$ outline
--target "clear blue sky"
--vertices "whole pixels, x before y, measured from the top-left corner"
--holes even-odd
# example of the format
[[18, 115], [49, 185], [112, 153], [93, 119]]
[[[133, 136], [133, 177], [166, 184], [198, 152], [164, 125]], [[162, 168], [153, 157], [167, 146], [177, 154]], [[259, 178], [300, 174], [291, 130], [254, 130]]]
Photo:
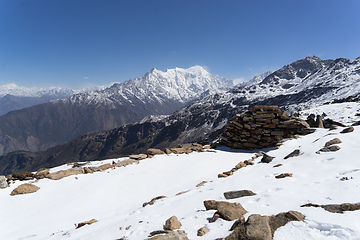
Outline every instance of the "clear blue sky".
[[267, 70], [275, 70], [289, 63], [309, 55], [316, 55], [323, 59], [347, 58], [352, 59], [360, 57], [360, 0], [303, 0], [299, 1], [259, 0], [127, 0], [0, 0], [0, 85], [11, 83], [29, 87], [36, 86], [40, 87], [55, 86], [68, 87], [77, 89], [89, 84], [108, 85], [113, 82], [122, 82], [128, 79], [141, 76], [154, 67], [161, 70], [177, 67], [187, 68], [196, 65], [206, 66], [212, 74], [234, 79], [242, 78], [248, 79]]

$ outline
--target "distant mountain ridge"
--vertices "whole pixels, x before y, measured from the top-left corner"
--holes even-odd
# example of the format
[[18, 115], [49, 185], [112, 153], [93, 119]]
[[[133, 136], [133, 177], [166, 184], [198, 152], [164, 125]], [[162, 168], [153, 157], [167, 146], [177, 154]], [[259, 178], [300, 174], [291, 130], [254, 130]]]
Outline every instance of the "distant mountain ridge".
[[57, 146], [46, 151], [37, 153], [25, 153], [9, 154], [0, 158], [0, 169], [8, 173], [19, 169], [34, 170], [40, 167], [50, 167], [69, 162], [103, 159], [145, 152], [147, 148], [156, 148], [175, 147], [179, 144], [191, 142], [208, 143], [216, 139], [224, 130], [227, 124], [236, 114], [244, 112], [250, 107], [256, 105], [278, 105], [292, 113], [315, 106], [319, 106], [340, 100], [346, 101], [360, 98], [360, 58], [353, 60], [342, 59], [330, 60], [322, 60], [317, 57], [307, 57], [285, 66], [262, 79], [261, 78], [245, 86], [238, 86], [228, 91], [207, 96], [200, 100], [194, 102], [170, 115], [158, 117], [149, 117], [137, 123], [125, 125], [108, 131], [83, 135], [63, 145]]
[[70, 140], [82, 134], [115, 128], [127, 123], [138, 121], [148, 115], [169, 114], [187, 105], [192, 101], [217, 92], [221, 92], [232, 87], [232, 81], [217, 76], [213, 76], [200, 66], [195, 66], [188, 69], [175, 68], [163, 72], [159, 70], [153, 69], [142, 77], [131, 79], [123, 83], [116, 83], [106, 89], [75, 94], [67, 98], [54, 101], [12, 112], [0, 117], [0, 155], [17, 150], [36, 151], [43, 150]]
[[19, 86], [13, 83], [12, 84], [0, 85], [0, 116], [5, 114], [11, 111], [18, 110], [28, 107], [59, 99], [66, 98], [75, 93], [75, 91], [71, 89], [65, 88], [65, 89], [57, 87], [45, 88], [30, 88]]

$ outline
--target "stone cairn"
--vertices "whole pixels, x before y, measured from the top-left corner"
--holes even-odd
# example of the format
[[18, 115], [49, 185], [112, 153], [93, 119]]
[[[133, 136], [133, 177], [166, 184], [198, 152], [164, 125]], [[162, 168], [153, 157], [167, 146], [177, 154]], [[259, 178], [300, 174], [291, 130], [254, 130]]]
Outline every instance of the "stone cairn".
[[226, 131], [220, 136], [220, 144], [233, 148], [240, 149], [260, 149], [268, 147], [275, 147], [277, 143], [286, 138], [291, 138], [298, 134], [302, 135], [310, 133], [314, 131], [305, 120], [292, 116], [288, 116], [288, 114], [277, 106], [255, 106], [245, 113], [236, 115], [236, 119], [228, 124]]

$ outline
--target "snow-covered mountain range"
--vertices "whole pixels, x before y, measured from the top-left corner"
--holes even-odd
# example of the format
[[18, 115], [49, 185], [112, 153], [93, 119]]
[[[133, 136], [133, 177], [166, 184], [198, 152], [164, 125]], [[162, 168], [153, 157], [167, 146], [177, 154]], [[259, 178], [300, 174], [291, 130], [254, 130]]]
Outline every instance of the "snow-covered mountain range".
[[45, 88], [29, 88], [21, 86], [11, 83], [12, 84], [0, 85], [0, 116], [14, 110], [17, 110], [54, 100], [66, 98], [70, 96], [76, 92], [70, 89], [65, 88], [65, 89], [57, 87]]
[[188, 69], [174, 68], [165, 72], [153, 69], [142, 77], [131, 79], [123, 83], [117, 83], [102, 90], [77, 93], [67, 98], [46, 103], [6, 114], [0, 117], [0, 154], [18, 150], [35, 151], [44, 150], [48, 148], [68, 141], [82, 134], [99, 131], [108, 130], [129, 123], [136, 122], [149, 115], [169, 114], [185, 106], [191, 102], [214, 93], [223, 92], [233, 86], [231, 81], [217, 76], [213, 76], [200, 66], [195, 66]]
[[225, 128], [228, 122], [234, 118], [236, 114], [242, 113], [252, 106], [257, 105], [279, 105], [290, 113], [298, 113], [303, 110], [333, 102], [359, 101], [360, 89], [357, 87], [360, 81], [359, 65], [359, 58], [354, 60], [339, 59], [335, 60], [322, 60], [317, 57], [306, 57], [282, 68], [261, 79], [261, 77], [245, 86], [238, 86], [228, 91], [207, 96], [197, 101], [193, 101], [187, 106], [169, 115], [148, 117], [137, 123], [125, 125], [111, 130], [98, 133], [93, 133], [81, 136], [63, 145], [52, 148], [40, 153], [32, 154], [9, 154], [0, 158], [0, 164], [3, 171], [10, 172], [21, 168], [25, 170], [35, 169], [42, 166], [50, 167], [67, 161], [104, 159], [112, 157], [144, 152], [149, 147], [163, 148], [168, 147], [175, 147], [180, 144], [190, 142], [208, 143], [214, 141]]
[[109, 87], [103, 90], [76, 94], [66, 99], [58, 101], [69, 102], [80, 105], [84, 104], [99, 105], [103, 104], [110, 105], [114, 108], [118, 105], [130, 104], [135, 105], [139, 103], [147, 105], [153, 103], [158, 103], [164, 105], [170, 101], [178, 103], [182, 105], [194, 100], [199, 99], [205, 96], [227, 90], [233, 86], [233, 82], [222, 77], [212, 75], [200, 66], [194, 66], [187, 69], [177, 68], [169, 69], [164, 72], [153, 68], [143, 76], [129, 80], [123, 83], [116, 83]]

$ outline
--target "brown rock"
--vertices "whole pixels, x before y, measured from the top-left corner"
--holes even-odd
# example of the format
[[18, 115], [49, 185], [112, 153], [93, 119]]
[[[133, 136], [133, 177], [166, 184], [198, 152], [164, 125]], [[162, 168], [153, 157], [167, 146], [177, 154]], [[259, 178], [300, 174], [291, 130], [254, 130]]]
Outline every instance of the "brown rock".
[[250, 190], [240, 190], [238, 191], [229, 191], [224, 193], [224, 197], [227, 199], [232, 199], [248, 196], [252, 196], [256, 195], [255, 193]]
[[225, 178], [229, 176], [230, 175], [228, 175], [221, 173], [222, 174], [218, 174], [218, 178]]
[[247, 166], [244, 162], [243, 163], [242, 161], [238, 163], [235, 167], [235, 168], [239, 169]]
[[320, 115], [317, 115], [316, 123], [315, 123], [317, 128], [324, 128], [324, 126], [322, 118]]
[[161, 235], [153, 237], [146, 240], [189, 240], [185, 232], [186, 231], [178, 230], [176, 231], [172, 231], [164, 235]]
[[341, 131], [340, 133], [346, 133], [353, 132], [354, 131], [354, 127], [351, 126], [351, 127], [346, 128]]
[[165, 151], [164, 152], [169, 155], [170, 154], [173, 152], [168, 148], [165, 148]]
[[99, 171], [104, 171], [108, 169], [113, 168], [113, 165], [109, 163], [108, 163], [106, 164], [105, 164], [98, 166]]
[[325, 147], [331, 146], [331, 145], [343, 143], [342, 142], [339, 138], [335, 138], [325, 143]]
[[40, 188], [32, 184], [26, 183], [24, 184], [23, 184], [19, 186], [12, 191], [10, 195], [12, 196], [22, 194], [26, 194], [33, 193], [39, 190]]
[[166, 154], [164, 152], [159, 149], [155, 149], [151, 148], [147, 150], [148, 155], [157, 155]]
[[139, 154], [135, 155], [130, 155], [129, 158], [135, 160], [142, 160], [147, 158], [147, 155], [145, 154]]
[[172, 216], [172, 217], [167, 220], [166, 220], [165, 224], [163, 228], [165, 230], [172, 230], [170, 231], [174, 230], [179, 229], [181, 228], [181, 224], [178, 220], [176, 216]]
[[300, 151], [301, 150], [297, 149], [295, 150], [283, 158], [286, 159], [287, 159], [291, 157], [295, 157], [300, 155]]
[[145, 202], [142, 206], [144, 207], [148, 205], [153, 205], [155, 202], [156, 201], [167, 197], [165, 196], [158, 196], [152, 199], [148, 202]]
[[209, 223], [211, 223], [216, 222], [220, 217], [221, 219], [221, 217], [218, 211], [216, 212], [215, 212], [213, 216], [209, 221]]
[[13, 173], [12, 176], [12, 180], [18, 180], [22, 181], [27, 180], [33, 180], [35, 178], [35, 174], [28, 172], [22, 172], [20, 173]]
[[206, 200], [203, 202], [206, 210], [217, 210], [217, 201], [213, 200]]
[[319, 150], [321, 152], [332, 152], [337, 151], [341, 149], [339, 146], [335, 145], [331, 145], [326, 147], [325, 147]]
[[226, 220], [231, 221], [238, 219], [242, 216], [248, 212], [242, 207], [243, 206], [239, 203], [220, 202], [217, 202], [216, 206], [219, 213], [222, 219]]
[[191, 153], [192, 150], [183, 148], [171, 148], [170, 151], [175, 154], [180, 154]]
[[280, 174], [274, 177], [277, 179], [279, 179], [287, 177], [291, 177], [294, 175], [291, 173], [284, 173]]
[[197, 236], [203, 236], [209, 232], [210, 231], [209, 228], [208, 228], [205, 226], [201, 228], [197, 231]]
[[35, 178], [38, 179], [42, 179], [44, 178], [50, 173], [48, 169], [46, 169], [44, 170], [39, 171], [35, 174]]
[[270, 156], [265, 153], [264, 153], [262, 158], [261, 161], [262, 162], [266, 163], [270, 163], [275, 157]]
[[139, 163], [139, 161], [134, 159], [127, 159], [120, 161], [115, 164], [115, 167], [124, 167], [131, 164], [138, 163]]
[[54, 180], [58, 180], [68, 176], [80, 174], [84, 174], [85, 172], [83, 168], [70, 168], [72, 169], [65, 170], [61, 170], [57, 172], [51, 173], [45, 177]]
[[202, 182], [196, 185], [196, 187], [200, 187], [204, 185], [204, 184], [208, 182], [206, 181], [202, 181]]
[[82, 227], [86, 225], [90, 225], [94, 223], [99, 222], [95, 219], [91, 219], [91, 220], [78, 223], [79, 224], [75, 224], [76, 228], [77, 229]]
[[84, 168], [84, 173], [87, 174], [93, 173], [93, 171], [88, 167], [84, 167], [83, 170]]

